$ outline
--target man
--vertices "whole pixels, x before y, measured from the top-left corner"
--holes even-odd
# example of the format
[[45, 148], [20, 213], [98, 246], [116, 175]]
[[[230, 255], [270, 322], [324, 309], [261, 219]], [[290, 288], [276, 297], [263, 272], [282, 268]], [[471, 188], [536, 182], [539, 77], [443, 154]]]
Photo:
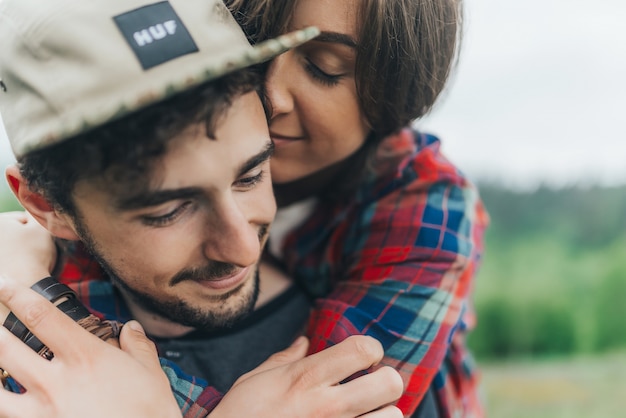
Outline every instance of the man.
[[[246, 69], [306, 40], [314, 31], [303, 31], [252, 49], [223, 4], [216, 0], [173, 0], [154, 3], [144, 0], [97, 0], [84, 3], [76, 0], [4, 0], [0, 5], [0, 36], [4, 45], [0, 54], [0, 107], [11, 144], [20, 165], [7, 168], [7, 177], [16, 196], [33, 217], [68, 247], [80, 242], [98, 261], [115, 287], [107, 281], [88, 292], [101, 291], [105, 299], [118, 291], [121, 303], [113, 312], [103, 312], [94, 304], [90, 307], [102, 316], [138, 320], [152, 337], [177, 340], [198, 330], [220, 330], [238, 323], [256, 307], [267, 303], [286, 289], [280, 277], [260, 285], [257, 263], [275, 212], [269, 175], [269, 159], [273, 150], [259, 93], [260, 77], [254, 69]], [[387, 367], [350, 383], [354, 396], [343, 405], [334, 393], [332, 407], [352, 416], [363, 414], [399, 396], [398, 376]], [[188, 378], [167, 365], [181, 409], [190, 416], [204, 416], [213, 410], [217, 398], [191, 391]], [[308, 366], [309, 373], [331, 375], [331, 387], [364, 367], [361, 355], [361, 360], [333, 371], [327, 364]], [[284, 402], [293, 406], [299, 397], [288, 399], [287, 392], [313, 396], [323, 410], [330, 410], [312, 387], [311, 382], [284, 389]], [[291, 331], [277, 334], [284, 341], [295, 337]], [[275, 378], [268, 378], [267, 387], [277, 384]], [[303, 413], [320, 417], [318, 409]], [[12, 364], [2, 364], [3, 370], [10, 371]], [[373, 365], [376, 354], [366, 356]], [[45, 350], [40, 352], [51, 359], [52, 353]], [[27, 387], [28, 393], [34, 393], [38, 387]], [[383, 408], [393, 415], [395, 408]]]

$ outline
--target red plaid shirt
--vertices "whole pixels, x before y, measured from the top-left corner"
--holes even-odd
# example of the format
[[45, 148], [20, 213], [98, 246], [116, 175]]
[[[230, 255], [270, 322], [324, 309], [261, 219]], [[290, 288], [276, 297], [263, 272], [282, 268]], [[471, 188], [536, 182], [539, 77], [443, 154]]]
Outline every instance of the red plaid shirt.
[[[406, 391], [397, 404], [407, 416], [411, 416], [433, 381], [445, 417], [479, 417], [483, 415], [477, 392], [477, 374], [465, 345], [465, 335], [475, 324], [470, 298], [474, 277], [482, 254], [484, 230], [488, 223], [488, 217], [474, 187], [440, 152], [440, 144], [437, 138], [406, 129], [382, 142], [370, 175], [353, 196], [335, 205], [320, 205], [308, 219], [288, 236], [283, 249], [289, 274], [317, 297], [307, 333], [311, 341], [311, 352], [319, 351], [354, 334], [366, 334], [377, 338], [385, 348], [384, 363], [397, 369], [405, 380]], [[97, 265], [76, 249], [63, 263], [62, 281], [73, 284], [83, 302], [99, 315], [111, 319], [128, 320], [128, 312], [103, 277]], [[186, 417], [205, 417], [219, 401], [221, 394], [201, 380], [187, 376], [175, 366], [163, 361], [163, 366], [172, 384], [172, 388]]]
[[283, 247], [289, 275], [303, 283], [308, 290], [318, 297], [308, 328], [312, 351], [319, 351], [353, 334], [368, 334], [381, 341], [385, 349], [384, 363], [398, 370], [405, 381], [406, 391], [397, 404], [408, 417], [414, 412], [433, 380], [445, 417], [478, 417], [483, 415], [477, 394], [477, 374], [465, 345], [465, 334], [474, 326], [475, 320], [470, 301], [474, 278], [483, 249], [483, 235], [489, 219], [475, 188], [440, 152], [440, 141], [432, 136], [406, 129], [388, 138], [380, 145], [370, 174], [354, 195], [332, 206], [322, 203], [313, 211], [313, 215], [289, 235]]

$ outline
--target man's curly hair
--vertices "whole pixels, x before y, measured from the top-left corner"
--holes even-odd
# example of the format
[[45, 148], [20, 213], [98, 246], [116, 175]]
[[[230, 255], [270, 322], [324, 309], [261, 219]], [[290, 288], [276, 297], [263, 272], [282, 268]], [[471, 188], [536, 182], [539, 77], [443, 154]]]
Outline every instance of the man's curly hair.
[[20, 172], [32, 190], [40, 193], [58, 210], [74, 217], [78, 215], [71, 195], [78, 180], [98, 180], [98, 185], [104, 185], [107, 191], [117, 193], [137, 187], [145, 187], [155, 160], [166, 153], [169, 141], [191, 124], [205, 123], [207, 137], [212, 139], [222, 117], [234, 99], [248, 92], [257, 91], [265, 104], [262, 88], [262, 68], [252, 68], [235, 72], [153, 105], [102, 126], [46, 148], [28, 153], [18, 161]]

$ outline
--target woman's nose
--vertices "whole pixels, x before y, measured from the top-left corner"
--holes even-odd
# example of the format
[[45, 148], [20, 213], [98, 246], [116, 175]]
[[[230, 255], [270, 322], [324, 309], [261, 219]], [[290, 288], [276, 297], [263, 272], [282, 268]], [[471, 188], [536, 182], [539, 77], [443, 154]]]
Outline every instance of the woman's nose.
[[294, 105], [292, 96], [289, 90], [290, 73], [288, 72], [289, 60], [294, 51], [289, 51], [277, 57], [271, 62], [268, 70], [266, 82], [266, 91], [272, 107], [272, 119], [282, 114], [286, 114], [292, 111]]

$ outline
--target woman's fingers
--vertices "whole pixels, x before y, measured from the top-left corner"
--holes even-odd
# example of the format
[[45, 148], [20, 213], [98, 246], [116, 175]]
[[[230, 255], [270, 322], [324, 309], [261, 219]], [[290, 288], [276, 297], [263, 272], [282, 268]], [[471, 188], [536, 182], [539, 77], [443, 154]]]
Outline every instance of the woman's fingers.
[[373, 372], [343, 384], [336, 386], [336, 390], [341, 392], [340, 397], [346, 400], [348, 405], [353, 405], [355, 409], [347, 412], [355, 415], [364, 410], [374, 410], [380, 406], [394, 401], [400, 398], [404, 389], [403, 381], [397, 371], [391, 367], [385, 366]]
[[147, 368], [154, 370], [161, 370], [159, 359], [155, 344], [150, 340], [147, 337], [143, 328], [139, 322], [133, 320], [125, 324], [121, 331], [119, 340], [120, 348]]
[[79, 355], [84, 349], [88, 348], [94, 337], [77, 324], [43, 297], [31, 289], [4, 276], [0, 276], [0, 302], [9, 308], [24, 325], [41, 341], [54, 352], [56, 356], [64, 356], [69, 357]]
[[39, 410], [38, 412], [28, 398], [22, 395], [0, 389], [0, 418], [32, 417], [42, 416], [45, 412], [45, 410]]
[[261, 364], [254, 369], [240, 377], [235, 384], [265, 371], [293, 363], [304, 358], [308, 349], [308, 339], [305, 337], [299, 337], [286, 349], [272, 355]]
[[403, 415], [400, 409], [392, 405], [390, 405], [380, 409], [360, 416], [362, 418], [402, 418]]
[[0, 327], [0, 367], [7, 372], [15, 379], [24, 385], [31, 387], [39, 386], [38, 379], [39, 373], [45, 365], [46, 361], [26, 345], [13, 335], [5, 327]]
[[[378, 363], [382, 359], [384, 352], [381, 343], [370, 336], [364, 336], [358, 335], [349, 337], [343, 341], [331, 347], [307, 357], [298, 363], [293, 365], [307, 371], [307, 378], [315, 380], [322, 384], [336, 384], [356, 373], [360, 371], [365, 370]], [[324, 367], [310, 367], [309, 363], [313, 364], [324, 365]]]
[[[351, 418], [377, 410], [370, 418], [388, 418], [399, 417], [397, 408], [386, 406], [396, 401], [402, 392], [402, 382], [398, 372], [391, 368], [384, 367], [370, 374], [358, 377], [344, 385], [338, 383], [380, 361], [383, 353], [381, 344], [372, 338], [365, 336], [353, 336], [334, 346], [302, 359], [295, 358], [291, 363], [277, 366], [239, 380], [225, 396], [215, 411], [217, 416], [241, 416], [241, 410], [248, 411], [248, 415], [257, 417], [294, 416], [317, 418]], [[302, 347], [292, 347], [293, 352], [297, 354]]]
[[0, 278], [0, 302], [7, 304], [21, 321], [45, 344], [54, 352], [55, 356], [51, 361], [46, 361], [5, 329], [0, 329], [0, 367], [6, 368], [13, 377], [26, 388], [26, 393], [18, 396], [2, 393], [0, 399], [0, 417], [16, 417], [81, 418], [87, 416], [94, 418], [160, 416], [181, 417], [179, 407], [171, 392], [170, 385], [158, 362], [154, 348], [147, 344], [141, 332], [132, 329], [125, 331], [123, 341], [128, 353], [115, 348], [91, 334], [34, 291], [9, 279]]

